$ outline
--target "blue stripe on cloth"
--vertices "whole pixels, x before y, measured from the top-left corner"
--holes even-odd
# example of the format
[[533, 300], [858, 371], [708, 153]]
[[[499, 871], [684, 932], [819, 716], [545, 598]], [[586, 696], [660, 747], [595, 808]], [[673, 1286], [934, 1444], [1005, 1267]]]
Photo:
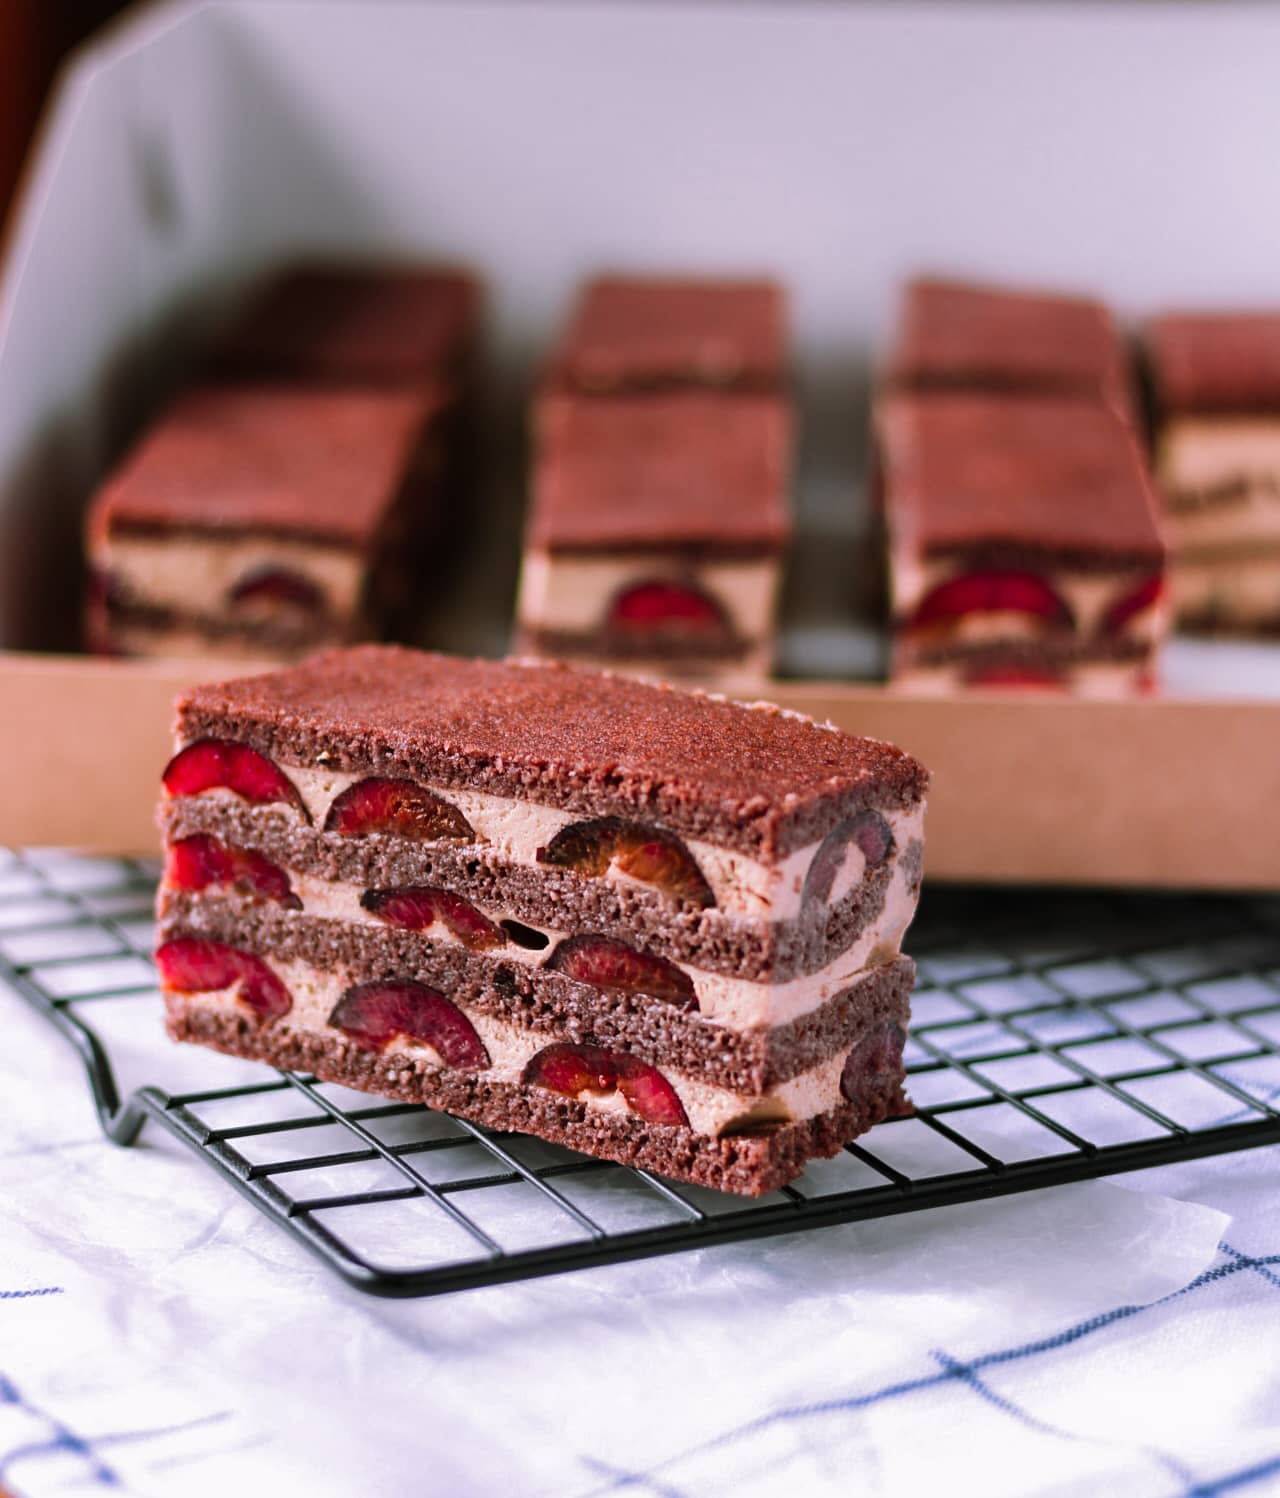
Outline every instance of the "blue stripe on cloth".
[[[1260, 1276], [1275, 1288], [1280, 1289], [1280, 1277], [1274, 1273], [1263, 1264], [1255, 1263], [1250, 1265]], [[1243, 1260], [1246, 1256], [1224, 1241], [1220, 1246], [1221, 1250], [1235, 1260]]]
[[[963, 1364], [936, 1373], [894, 1383], [869, 1393], [825, 1400], [766, 1413], [668, 1457], [644, 1473], [623, 1472], [606, 1485], [591, 1489], [585, 1498], [646, 1483], [654, 1487], [656, 1474], [694, 1457], [780, 1424], [828, 1415], [857, 1412], [885, 1401], [958, 1380], [974, 1387], [968, 1376], [986, 1368], [1000, 1366], [1071, 1346], [1109, 1327], [1180, 1300], [1208, 1286], [1248, 1271], [1262, 1271], [1280, 1263], [1280, 1253], [1261, 1256], [1243, 1254], [1223, 1243], [1220, 1250], [1231, 1255], [1230, 1261], [1213, 1266], [1184, 1286], [1150, 1303], [1115, 1307], [1051, 1335], [1010, 1348], [982, 1354]], [[590, 1456], [580, 1455], [583, 1465], [600, 1472], [602, 1464]]]
[[1187, 1488], [1185, 1498], [1214, 1498], [1218, 1495], [1236, 1490], [1280, 1473], [1280, 1455], [1217, 1479], [1200, 1483]]
[[46, 1286], [33, 1288], [0, 1290], [0, 1300], [14, 1300], [64, 1294], [63, 1287], [57, 1286]]

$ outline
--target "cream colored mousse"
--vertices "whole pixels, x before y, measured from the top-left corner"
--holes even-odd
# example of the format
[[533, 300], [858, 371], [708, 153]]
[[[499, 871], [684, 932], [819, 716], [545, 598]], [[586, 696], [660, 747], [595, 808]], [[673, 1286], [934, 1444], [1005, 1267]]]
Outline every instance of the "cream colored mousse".
[[[695, 1132], [715, 1138], [729, 1125], [742, 1123], [746, 1117], [801, 1121], [831, 1110], [841, 1103], [840, 1077], [849, 1052], [843, 1050], [813, 1068], [761, 1094], [744, 1094], [713, 1086], [664, 1068], [658, 1068], [677, 1094]], [[338, 972], [321, 972], [306, 964], [269, 959], [268, 964], [288, 987], [292, 1000], [291, 1012], [271, 1025], [272, 1035], [293, 1033], [322, 1035], [329, 1039], [342, 1035], [328, 1024], [328, 1017], [346, 990], [357, 980]], [[557, 1042], [553, 1036], [527, 1031], [461, 1004], [457, 1006], [474, 1028], [490, 1057], [490, 1067], [476, 1074], [481, 1080], [520, 1085], [525, 1067], [538, 1052]], [[252, 1012], [237, 999], [239, 983], [220, 991], [178, 995], [184, 1003], [200, 1008], [242, 1015]], [[400, 1036], [389, 1043], [384, 1053], [444, 1068], [443, 1060], [430, 1045]], [[580, 1100], [597, 1112], [627, 1112], [624, 1099], [584, 1092]]]
[[368, 562], [361, 552], [306, 541], [260, 537], [176, 537], [127, 535], [110, 537], [95, 551], [94, 564], [117, 581], [137, 603], [187, 616], [228, 617], [230, 593], [240, 582], [266, 570], [284, 569], [313, 584], [326, 599], [328, 612], [335, 617], [352, 617], [357, 611]]
[[611, 600], [624, 588], [656, 579], [696, 588], [720, 605], [736, 635], [756, 642], [772, 634], [780, 570], [776, 556], [750, 560], [710, 560], [693, 565], [667, 551], [629, 553], [625, 556], [596, 556], [535, 550], [524, 554], [517, 617], [524, 629], [554, 631], [572, 635], [593, 635], [601, 629]]

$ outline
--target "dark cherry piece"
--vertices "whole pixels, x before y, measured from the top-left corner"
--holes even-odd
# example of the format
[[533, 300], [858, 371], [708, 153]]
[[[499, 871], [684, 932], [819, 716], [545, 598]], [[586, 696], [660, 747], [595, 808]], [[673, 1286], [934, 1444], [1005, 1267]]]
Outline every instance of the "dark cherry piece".
[[866, 810], [852, 817], [844, 819], [827, 835], [809, 867], [802, 896], [803, 903], [815, 902], [824, 905], [829, 899], [838, 873], [843, 864], [850, 846], [857, 846], [863, 853], [868, 871], [882, 865], [893, 850], [894, 840], [890, 827], [882, 815], [872, 810]]
[[715, 904], [714, 894], [691, 854], [680, 839], [662, 829], [616, 817], [604, 817], [570, 824], [557, 833], [549, 845], [538, 850], [537, 861], [592, 877], [603, 877], [612, 863], [628, 877], [655, 885], [674, 901], [706, 908]]
[[293, 892], [287, 873], [277, 865], [253, 850], [222, 842], [210, 835], [198, 834], [176, 841], [168, 847], [164, 877], [167, 884], [182, 891], [197, 892], [214, 885], [229, 885], [240, 893], [270, 900], [288, 909], [301, 910], [303, 901]]
[[361, 836], [373, 833], [389, 833], [404, 837], [425, 840], [474, 841], [474, 833], [468, 821], [456, 807], [433, 792], [409, 780], [371, 777], [356, 782], [334, 800], [327, 815], [323, 830], [346, 836]]
[[604, 936], [581, 934], [563, 940], [545, 964], [546, 968], [599, 988], [647, 995], [665, 1000], [684, 1010], [697, 1010], [698, 1004], [693, 982], [685, 972], [667, 959], [642, 952], [619, 940]]
[[1163, 575], [1155, 574], [1111, 603], [1104, 615], [1100, 628], [1101, 634], [1116, 635], [1122, 632], [1133, 619], [1156, 605], [1164, 594], [1165, 581]]
[[651, 1123], [688, 1126], [688, 1117], [675, 1091], [658, 1070], [624, 1053], [612, 1052], [597, 1046], [560, 1043], [543, 1049], [529, 1061], [523, 1074], [523, 1083], [545, 1088], [568, 1097], [578, 1097], [583, 1091], [606, 1097], [616, 1091], [623, 1097], [631, 1111]]
[[246, 745], [230, 741], [207, 738], [188, 744], [170, 760], [162, 775], [163, 785], [170, 796], [193, 796], [212, 789], [225, 788], [254, 804], [284, 802], [294, 807], [307, 821], [311, 820], [297, 788], [270, 759]]
[[155, 958], [165, 989], [184, 993], [218, 992], [238, 984], [237, 998], [264, 1020], [277, 1019], [288, 1013], [292, 1006], [291, 995], [283, 982], [261, 958], [225, 944], [202, 938], [179, 938], [163, 944], [156, 952]]
[[902, 1079], [902, 1059], [906, 1036], [902, 1028], [895, 1024], [887, 1023], [875, 1027], [853, 1048], [843, 1068], [840, 1083], [842, 1095], [849, 1101], [857, 1101], [861, 1095], [873, 1090], [886, 1078]]
[[1051, 626], [1073, 627], [1074, 619], [1071, 609], [1047, 580], [1030, 571], [992, 571], [966, 574], [940, 583], [927, 593], [914, 612], [909, 628], [916, 629], [952, 622], [975, 613], [1012, 612], [1034, 617]]
[[652, 580], [626, 587], [615, 596], [607, 611], [606, 628], [614, 633], [697, 634], [721, 633], [728, 627], [724, 612], [717, 602], [695, 586], [667, 580]]
[[423, 1042], [435, 1049], [447, 1066], [468, 1070], [482, 1070], [490, 1065], [488, 1054], [468, 1018], [450, 1001], [434, 989], [412, 981], [374, 982], [360, 984], [348, 989], [332, 1010], [327, 1023], [343, 1032], [362, 1049], [381, 1052], [397, 1035]]
[[506, 938], [503, 932], [466, 899], [442, 888], [427, 886], [413, 886], [381, 890], [370, 889], [363, 892], [360, 902], [363, 908], [376, 915], [387, 924], [396, 928], [415, 931], [427, 929], [439, 920], [467, 948], [478, 950], [504, 945]]

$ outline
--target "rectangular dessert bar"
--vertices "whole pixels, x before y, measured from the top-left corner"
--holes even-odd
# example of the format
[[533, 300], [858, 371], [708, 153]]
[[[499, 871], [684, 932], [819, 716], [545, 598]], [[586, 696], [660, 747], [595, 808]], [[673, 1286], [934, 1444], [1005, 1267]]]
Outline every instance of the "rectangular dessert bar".
[[284, 267], [259, 288], [212, 353], [211, 375], [254, 382], [313, 383], [395, 388], [424, 383], [440, 389], [459, 389], [466, 383], [479, 329], [482, 295], [479, 280], [461, 268], [305, 262]]
[[1067, 394], [1100, 398], [1129, 414], [1133, 404], [1127, 349], [1109, 310], [1097, 300], [1047, 291], [1029, 291], [944, 279], [920, 278], [908, 283], [903, 295], [896, 334], [885, 371], [888, 382], [899, 389], [950, 390], [1014, 394]]
[[1056, 687], [1099, 696], [1124, 694], [1150, 686], [1164, 629], [1164, 545], [1147, 468], [1128, 425], [1113, 409], [1090, 399], [902, 392], [884, 397], [876, 410], [888, 532], [894, 630], [892, 679], [918, 690], [946, 690], [963, 685]]
[[501, 1130], [524, 1130], [589, 1153], [747, 1195], [767, 1192], [904, 1106], [902, 1053], [914, 967], [899, 948], [920, 891], [925, 770], [902, 751], [786, 713], [552, 664], [475, 662], [368, 645], [330, 653], [278, 673], [196, 688], [178, 702], [176, 754], [165, 771], [160, 817], [167, 845], [157, 954], [171, 1035], [384, 1095], [424, 1102]]
[[789, 532], [790, 411], [784, 398], [775, 394], [687, 391], [596, 399], [558, 392], [544, 396], [537, 408], [534, 468], [518, 612], [520, 646], [524, 651], [661, 675], [694, 675], [719, 682], [759, 678], [770, 668], [782, 559]]
[[1146, 340], [1157, 411], [1154, 469], [1166, 510], [1174, 604], [1178, 619], [1186, 628], [1255, 633], [1280, 633], [1280, 312], [1172, 313], [1150, 322]]
[[211, 384], [182, 396], [166, 411], [100, 489], [88, 513], [86, 547], [92, 574], [87, 630], [92, 647], [106, 653], [136, 655], [219, 655], [271, 661], [376, 634], [411, 590], [407, 546], [431, 501], [433, 460], [428, 440], [437, 400], [428, 388], [392, 392]]
[[589, 281], [581, 292], [568, 329], [548, 368], [547, 384], [595, 395], [686, 388], [780, 390], [787, 382], [785, 299], [781, 288], [771, 280], [608, 275]]

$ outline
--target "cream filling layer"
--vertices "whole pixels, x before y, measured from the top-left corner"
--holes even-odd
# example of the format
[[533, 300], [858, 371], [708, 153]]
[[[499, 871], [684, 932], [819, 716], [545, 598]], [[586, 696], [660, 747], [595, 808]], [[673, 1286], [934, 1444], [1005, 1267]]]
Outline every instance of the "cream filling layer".
[[526, 552], [523, 560], [517, 616], [523, 627], [585, 634], [602, 628], [611, 601], [620, 590], [642, 582], [663, 580], [695, 587], [719, 603], [737, 635], [757, 640], [772, 632], [780, 574], [778, 558], [743, 561], [707, 561], [691, 563], [671, 553], [658, 550], [619, 556], [588, 556], [535, 550]]
[[[1045, 580], [1072, 610], [1076, 633], [1087, 637], [1100, 629], [1108, 608], [1149, 579], [1154, 568], [1149, 567], [1100, 575], [1057, 571], [1044, 573]], [[894, 557], [892, 569], [893, 612], [896, 618], [908, 621], [929, 592], [938, 585], [967, 574], [968, 569], [951, 561], [936, 562], [923, 561], [913, 555], [899, 554]], [[937, 638], [950, 642], [983, 643], [993, 640], [1033, 640], [1043, 637], [1045, 627], [1032, 617], [1020, 612], [989, 611], [970, 614], [937, 626]], [[1164, 634], [1165, 611], [1156, 605], [1133, 617], [1125, 626], [1125, 637], [1154, 642]], [[913, 640], [924, 641], [931, 637], [923, 629], [910, 635]]]
[[139, 603], [183, 613], [233, 617], [235, 611], [228, 594], [242, 580], [262, 570], [284, 569], [314, 584], [326, 599], [329, 613], [341, 618], [356, 614], [368, 560], [358, 552], [297, 540], [256, 537], [224, 538], [212, 535], [200, 538], [135, 536], [109, 538], [98, 550], [94, 562], [122, 584]]
[[1175, 608], [1180, 617], [1212, 616], [1223, 623], [1243, 626], [1272, 625], [1280, 618], [1280, 553], [1273, 549], [1268, 553], [1253, 557], [1178, 557], [1171, 573]]
[[[847, 990], [868, 968], [883, 965], [899, 954], [903, 937], [914, 916], [919, 896], [908, 888], [907, 866], [899, 857], [893, 868], [882, 914], [837, 959], [816, 972], [779, 983], [756, 982], [698, 968], [690, 963], [675, 963], [692, 980], [701, 1018], [738, 1030], [782, 1025], [810, 1012]], [[290, 872], [291, 886], [302, 903], [301, 916], [376, 926], [385, 924], [360, 904], [361, 886]], [[497, 961], [515, 962], [531, 969], [545, 965], [567, 933], [546, 926], [534, 927], [548, 937], [548, 946], [536, 951], [510, 941], [500, 947], [482, 949], [478, 955]], [[421, 933], [432, 943], [458, 948], [466, 946], [439, 920]], [[497, 926], [505, 913], [477, 906]], [[840, 896], [843, 875], [837, 875], [833, 896]]]
[[[821, 844], [815, 842], [793, 852], [776, 865], [766, 865], [748, 855], [694, 839], [683, 840], [714, 892], [718, 909], [731, 916], [778, 921], [792, 920], [800, 913], [805, 877]], [[535, 865], [539, 849], [547, 847], [561, 829], [584, 819], [581, 815], [525, 800], [456, 788], [432, 786], [431, 790], [455, 806], [468, 820], [480, 845], [488, 845], [512, 861]], [[281, 767], [296, 787], [316, 827], [323, 827], [328, 810], [337, 796], [367, 775], [324, 769], [303, 768], [281, 763]], [[899, 850], [921, 835], [924, 808], [922, 803], [913, 809], [884, 813]], [[862, 877], [861, 854], [853, 848], [846, 860], [846, 874], [855, 881]], [[613, 864], [603, 877], [621, 882], [633, 882]]]
[[[840, 1078], [848, 1053], [844, 1051], [763, 1094], [740, 1094], [660, 1068], [681, 1101], [693, 1131], [712, 1137], [762, 1103], [775, 1116], [798, 1122], [830, 1110], [841, 1102]], [[272, 1027], [332, 1037], [342, 1033], [329, 1026], [327, 1019], [351, 981], [340, 973], [321, 973], [307, 964], [272, 960], [268, 963], [291, 991], [292, 1009]], [[483, 1080], [521, 1086], [525, 1067], [539, 1051], [556, 1042], [545, 1035], [526, 1031], [499, 1019], [458, 1005], [486, 1048], [491, 1065], [477, 1075]], [[247, 1012], [237, 998], [238, 984], [227, 989], [180, 996], [188, 1003], [236, 1014]], [[382, 1054], [400, 1055], [443, 1068], [445, 1063], [432, 1046], [400, 1036], [390, 1042]], [[587, 1091], [579, 1097], [590, 1109], [614, 1113], [627, 1105], [615, 1095], [602, 1098]]]
[[1000, 687], [996, 685], [972, 684], [965, 681], [963, 665], [951, 662], [932, 665], [910, 666], [894, 672], [891, 685], [894, 690], [907, 694], [933, 697], [986, 692], [1011, 693], [1044, 692], [1061, 695], [1073, 695], [1093, 700], [1124, 700], [1147, 691], [1150, 686], [1151, 663], [1147, 660], [1092, 662], [1064, 668], [1061, 685]]

